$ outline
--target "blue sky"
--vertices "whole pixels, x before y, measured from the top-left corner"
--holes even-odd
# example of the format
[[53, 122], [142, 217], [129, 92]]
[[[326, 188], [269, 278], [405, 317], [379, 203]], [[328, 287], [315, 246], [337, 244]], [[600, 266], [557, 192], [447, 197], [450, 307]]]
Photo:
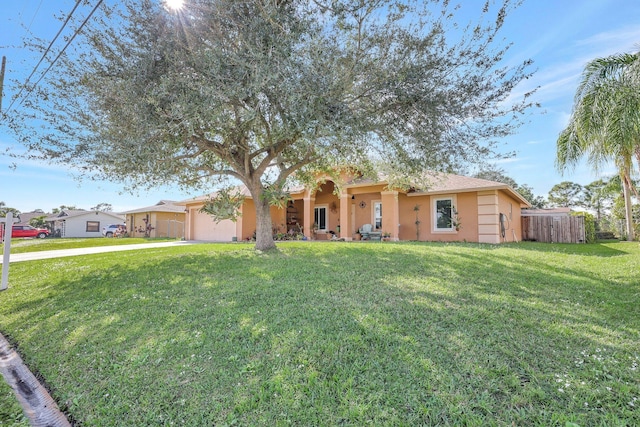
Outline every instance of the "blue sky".
[[[518, 94], [539, 86], [535, 99], [543, 108], [532, 112], [529, 122], [504, 141], [503, 151], [516, 151], [516, 157], [502, 161], [498, 165], [520, 184], [527, 184], [534, 188], [534, 194], [545, 196], [553, 185], [565, 180], [587, 184], [599, 178], [587, 166], [581, 165], [563, 176], [556, 172], [554, 165], [555, 145], [558, 134], [567, 124], [576, 87], [585, 64], [593, 58], [640, 50], [640, 2], [632, 0], [525, 0], [524, 4], [508, 17], [502, 36], [514, 44], [507, 58], [508, 63], [517, 64], [528, 58], [533, 59], [536, 72], [533, 78], [516, 89]], [[37, 209], [48, 211], [63, 204], [87, 209], [102, 202], [112, 204], [116, 212], [151, 205], [162, 199], [182, 200], [195, 195], [168, 188], [144, 191], [134, 195], [123, 193], [120, 186], [106, 182], [84, 181], [78, 182], [69, 171], [61, 167], [16, 160], [0, 155], [0, 179], [3, 183], [0, 192], [0, 201], [25, 212]], [[54, 16], [65, 16], [75, 4], [75, 0], [0, 0], [0, 55], [7, 56], [7, 67], [5, 79], [5, 95], [2, 106], [6, 110], [15, 91], [11, 79], [25, 80], [39, 57], [11, 46], [18, 45], [28, 26], [38, 36], [50, 41], [61, 26]], [[0, 154], [8, 147], [20, 147], [13, 136], [0, 126]], [[460, 0], [463, 14], [472, 7], [476, 8], [485, 0]], [[86, 15], [92, 7], [82, 5], [76, 13]], [[601, 171], [601, 175], [611, 175], [615, 171], [611, 169]], [[43, 64], [40, 69], [44, 70], [48, 64]]]

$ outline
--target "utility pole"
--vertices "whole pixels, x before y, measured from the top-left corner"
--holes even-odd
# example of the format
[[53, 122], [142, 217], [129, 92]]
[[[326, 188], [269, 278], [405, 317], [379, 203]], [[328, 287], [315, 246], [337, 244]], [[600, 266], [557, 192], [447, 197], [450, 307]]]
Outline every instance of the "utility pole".
[[3, 56], [0, 71], [0, 112], [2, 111], [2, 107], [3, 87], [4, 78], [5, 74], [6, 58], [7, 57]]

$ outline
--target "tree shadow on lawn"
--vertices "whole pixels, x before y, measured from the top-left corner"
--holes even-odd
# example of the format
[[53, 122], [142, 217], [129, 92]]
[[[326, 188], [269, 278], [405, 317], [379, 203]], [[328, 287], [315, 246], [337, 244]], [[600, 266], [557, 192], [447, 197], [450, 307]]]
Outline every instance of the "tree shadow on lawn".
[[637, 248], [638, 242], [625, 242], [617, 241], [604, 244], [602, 243], [577, 244], [573, 243], [554, 243], [532, 242], [524, 241], [516, 243], [506, 243], [495, 247], [498, 248], [505, 248], [505, 247], [552, 254], [556, 253], [577, 255], [591, 257], [614, 257], [627, 255], [630, 253], [627, 245], [635, 245]]
[[[514, 263], [509, 255], [491, 250], [403, 245], [376, 247], [281, 245], [281, 254], [254, 254], [250, 249], [152, 258], [140, 263], [130, 254], [118, 257], [109, 268], [61, 277], [56, 283], [31, 283], [42, 288], [39, 296], [12, 303], [10, 320], [2, 320], [2, 327], [18, 340], [27, 360], [48, 380], [60, 405], [86, 424], [112, 420], [133, 426], [186, 421], [191, 426], [218, 423], [269, 424], [301, 421], [307, 424], [384, 424], [485, 423], [548, 424], [575, 414], [588, 425], [599, 420], [598, 413], [585, 410], [574, 396], [557, 392], [556, 376], [570, 372], [577, 382], [583, 373], [571, 366], [581, 350], [607, 347], [611, 353], [626, 353], [638, 326], [611, 323], [611, 310], [599, 303], [600, 294], [582, 296], [580, 308], [572, 305], [577, 288], [616, 286], [585, 270], [563, 268], [549, 262], [540, 274], [540, 265]], [[52, 261], [70, 269], [82, 268], [82, 260]], [[545, 280], [534, 283], [517, 278], [543, 276]], [[611, 335], [607, 346], [596, 333]]]

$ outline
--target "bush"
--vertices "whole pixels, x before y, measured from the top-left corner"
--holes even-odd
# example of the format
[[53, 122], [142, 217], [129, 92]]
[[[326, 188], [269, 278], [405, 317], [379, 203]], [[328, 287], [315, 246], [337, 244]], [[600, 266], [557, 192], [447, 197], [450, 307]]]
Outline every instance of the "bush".
[[594, 215], [586, 212], [571, 212], [571, 216], [584, 216], [585, 235], [586, 243], [596, 243], [596, 228], [595, 223], [596, 223]]
[[596, 232], [596, 239], [599, 240], [611, 240], [616, 239], [616, 237], [614, 233], [610, 231], [599, 231], [601, 232]]

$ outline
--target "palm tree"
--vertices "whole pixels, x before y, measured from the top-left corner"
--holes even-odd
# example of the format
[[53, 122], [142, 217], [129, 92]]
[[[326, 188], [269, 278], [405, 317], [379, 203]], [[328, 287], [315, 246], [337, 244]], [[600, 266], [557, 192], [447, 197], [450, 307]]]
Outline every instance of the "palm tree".
[[634, 240], [634, 232], [631, 205], [631, 191], [638, 195], [632, 183], [631, 177], [634, 156], [640, 161], [640, 55], [636, 53], [616, 55], [605, 58], [599, 58], [588, 63], [582, 75], [582, 79], [575, 95], [573, 109], [569, 124], [560, 134], [557, 143], [556, 167], [562, 172], [569, 166], [574, 166], [585, 155], [596, 172], [605, 162], [614, 161], [623, 184], [623, 193], [625, 201], [627, 240]]

